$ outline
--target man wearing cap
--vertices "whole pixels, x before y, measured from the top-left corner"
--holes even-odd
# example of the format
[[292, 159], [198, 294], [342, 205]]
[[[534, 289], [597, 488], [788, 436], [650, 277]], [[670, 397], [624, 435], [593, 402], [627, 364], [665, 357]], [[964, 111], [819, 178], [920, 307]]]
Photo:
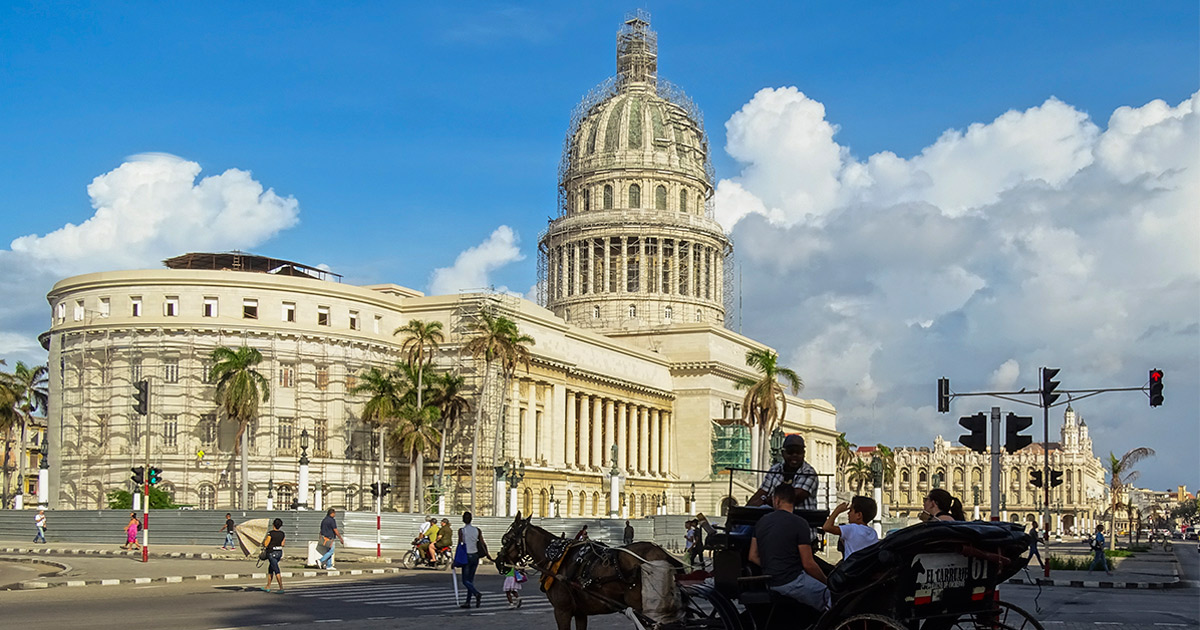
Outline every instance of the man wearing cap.
[[782, 483], [788, 483], [795, 488], [795, 507], [802, 510], [814, 510], [818, 508], [816, 496], [818, 491], [819, 479], [814, 468], [805, 461], [805, 442], [802, 436], [795, 434], [790, 434], [785, 437], [783, 444], [783, 462], [772, 466], [765, 476], [762, 485], [746, 503], [750, 506], [762, 506], [775, 487]]

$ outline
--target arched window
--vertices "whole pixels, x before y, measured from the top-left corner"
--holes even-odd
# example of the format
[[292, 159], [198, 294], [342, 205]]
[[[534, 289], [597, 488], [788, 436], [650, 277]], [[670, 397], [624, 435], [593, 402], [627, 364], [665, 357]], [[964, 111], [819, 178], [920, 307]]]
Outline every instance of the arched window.
[[593, 308], [592, 315], [593, 319], [600, 319], [601, 310], [599, 305], [595, 305]]
[[582, 198], [582, 208], [584, 212], [590, 211], [590, 192], [588, 189], [584, 189], [581, 196]]
[[679, 212], [687, 212], [687, 189], [681, 189], [679, 195]]
[[665, 186], [660, 185], [656, 187], [655, 194], [655, 206], [656, 210], [667, 210], [667, 191]]
[[199, 487], [198, 491], [199, 499], [199, 509], [204, 510], [211, 510], [215, 509], [215, 504], [216, 490], [214, 486], [205, 484]]
[[629, 188], [629, 208], [637, 209], [641, 207], [641, 203], [640, 186], [637, 184], [632, 184]]
[[636, 305], [630, 304], [628, 310], [628, 318], [637, 318], [637, 310]]
[[605, 184], [603, 191], [603, 209], [613, 209], [613, 187], [609, 184]]
[[277, 496], [276, 509], [291, 509], [295, 500], [294, 487], [288, 484], [282, 484], [277, 487]]
[[910, 482], [910, 474], [908, 470], [904, 469], [901, 473], [901, 482], [906, 484]]
[[671, 306], [666, 306], [664, 309], [664, 317], [665, 321], [670, 322], [672, 319], [673, 314], [673, 310]]
[[702, 311], [703, 310], [697, 309], [695, 312], [695, 322], [701, 322], [703, 318]]

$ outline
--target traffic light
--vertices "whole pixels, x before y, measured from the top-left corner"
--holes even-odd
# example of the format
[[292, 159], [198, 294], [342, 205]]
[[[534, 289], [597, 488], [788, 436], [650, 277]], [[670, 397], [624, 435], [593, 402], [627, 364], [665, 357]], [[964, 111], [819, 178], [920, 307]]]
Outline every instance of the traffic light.
[[1057, 368], [1048, 368], [1042, 367], [1042, 382], [1040, 391], [1044, 407], [1050, 407], [1062, 395], [1054, 392], [1061, 383], [1052, 379], [1061, 371]]
[[162, 469], [157, 467], [150, 467], [149, 472], [148, 483], [151, 485], [156, 485], [161, 481], [161, 477]]
[[987, 430], [986, 432], [987, 418], [983, 411], [974, 415], [960, 418], [959, 424], [971, 432], [970, 433], [959, 436], [959, 442], [974, 451], [982, 453], [987, 452]]
[[371, 482], [370, 489], [372, 496], [376, 498], [380, 496], [380, 482]]
[[1032, 417], [1024, 416], [1018, 416], [1014, 413], [1009, 412], [1006, 417], [1006, 432], [1005, 449], [1010, 454], [1015, 453], [1031, 443], [1033, 437], [1026, 435], [1022, 435], [1020, 432], [1031, 426], [1033, 421]]
[[1051, 470], [1050, 473], [1049, 483], [1049, 487], [1053, 488], [1063, 484], [1063, 471], [1057, 470]]
[[1031, 479], [1030, 484], [1035, 487], [1041, 488], [1043, 485], [1043, 470], [1035, 470], [1030, 472]]
[[949, 378], [938, 378], [938, 390], [937, 409], [939, 413], [947, 413], [950, 409], [950, 396]]
[[131, 480], [136, 484], [141, 486], [144, 482], [144, 466], [138, 466], [131, 468], [132, 473]]
[[135, 392], [134, 396], [135, 404], [133, 408], [137, 413], [143, 416], [148, 415], [149, 403], [149, 383], [146, 379], [135, 382]]
[[381, 495], [387, 495], [390, 491], [390, 483], [380, 483], [380, 489]]
[[1150, 407], [1156, 407], [1161, 406], [1164, 400], [1163, 391], [1163, 371], [1159, 369], [1152, 369], [1149, 373], [1149, 391]]

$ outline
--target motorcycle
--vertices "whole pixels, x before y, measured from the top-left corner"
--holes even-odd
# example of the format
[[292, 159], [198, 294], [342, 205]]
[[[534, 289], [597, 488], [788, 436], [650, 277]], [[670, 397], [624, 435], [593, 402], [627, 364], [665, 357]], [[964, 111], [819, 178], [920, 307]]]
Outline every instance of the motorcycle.
[[451, 564], [453, 557], [453, 548], [449, 546], [438, 549], [435, 555], [435, 561], [431, 562], [428, 557], [427, 553], [423, 551], [419, 546], [423, 543], [414, 542], [409, 552], [407, 552], [403, 558], [403, 566], [407, 569], [413, 569], [419, 566], [430, 567], [438, 569], [443, 569], [447, 567]]

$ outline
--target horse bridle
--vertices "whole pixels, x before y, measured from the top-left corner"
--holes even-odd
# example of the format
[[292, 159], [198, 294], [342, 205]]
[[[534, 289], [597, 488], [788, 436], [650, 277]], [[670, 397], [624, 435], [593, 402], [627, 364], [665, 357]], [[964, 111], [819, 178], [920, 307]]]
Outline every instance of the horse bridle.
[[529, 524], [529, 520], [521, 520], [519, 526], [512, 528], [503, 535], [501, 541], [502, 545], [502, 549], [512, 549], [517, 554], [515, 559], [518, 566], [528, 566], [533, 564], [533, 557], [528, 551], [525, 536]]

